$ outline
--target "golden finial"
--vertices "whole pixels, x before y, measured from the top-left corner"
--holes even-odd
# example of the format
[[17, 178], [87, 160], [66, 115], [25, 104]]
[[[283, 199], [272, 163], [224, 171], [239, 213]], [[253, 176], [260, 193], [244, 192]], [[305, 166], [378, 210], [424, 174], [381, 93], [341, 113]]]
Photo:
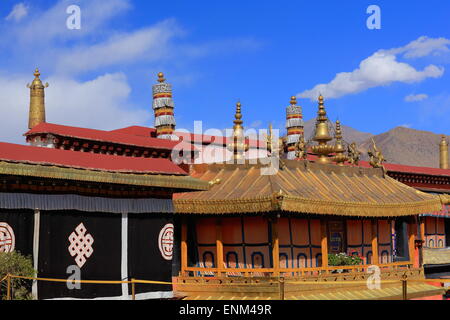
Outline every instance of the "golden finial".
[[248, 143], [245, 143], [244, 131], [242, 118], [241, 107], [241, 103], [237, 101], [236, 106], [236, 110], [234, 122], [232, 139], [233, 141], [228, 147], [229, 150], [233, 152], [233, 160], [244, 159], [244, 152], [248, 151], [249, 147]]
[[240, 125], [244, 122], [240, 119], [242, 119], [241, 108], [241, 103], [239, 102], [236, 103], [236, 107], [235, 120], [233, 121], [235, 124], [236, 125]]
[[312, 152], [318, 155], [317, 162], [325, 164], [330, 162], [329, 161], [328, 155], [334, 151], [334, 146], [326, 144], [327, 142], [333, 140], [329, 133], [328, 122], [326, 111], [324, 105], [324, 100], [321, 94], [318, 99], [319, 104], [318, 111], [318, 115], [316, 120], [316, 124], [315, 135], [312, 141], [315, 141], [319, 144], [311, 147]]
[[272, 151], [273, 145], [273, 128], [271, 122], [269, 125], [269, 133], [270, 134], [266, 135], [266, 143], [267, 149], [270, 153]]
[[296, 96], [292, 96], [291, 99], [290, 104], [292, 105], [296, 105], [297, 103], [297, 101]]
[[344, 162], [348, 160], [348, 158], [344, 153], [345, 151], [342, 140], [342, 134], [341, 125], [339, 120], [337, 120], [336, 123], [335, 139], [336, 139], [334, 150], [336, 154], [334, 157], [334, 160], [337, 164], [343, 166]]
[[338, 139], [342, 139], [342, 134], [340, 121], [338, 119], [336, 122], [336, 129], [335, 138]]
[[440, 168], [443, 169], [447, 169], [449, 168], [448, 153], [448, 143], [445, 135], [442, 135], [441, 137], [440, 148]]
[[448, 143], [445, 135], [443, 135], [442, 134], [441, 139], [440, 145], [443, 145], [448, 146]]
[[161, 72], [159, 72], [158, 75], [158, 82], [162, 83], [163, 82], [167, 79], [164, 78], [164, 74]]
[[29, 130], [37, 125], [46, 121], [45, 112], [45, 94], [44, 89], [48, 87], [48, 82], [44, 86], [40, 78], [40, 72], [38, 68], [36, 68], [34, 74], [35, 78], [31, 84], [27, 84], [27, 86], [30, 90], [30, 96], [29, 119], [29, 125], [28, 123]]

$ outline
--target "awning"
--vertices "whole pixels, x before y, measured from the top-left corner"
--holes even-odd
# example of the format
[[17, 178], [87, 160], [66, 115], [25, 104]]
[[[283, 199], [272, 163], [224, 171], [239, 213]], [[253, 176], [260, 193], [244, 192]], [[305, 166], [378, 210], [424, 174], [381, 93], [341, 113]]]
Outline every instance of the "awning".
[[283, 160], [281, 168], [268, 175], [268, 166], [257, 164], [225, 164], [197, 165], [193, 166], [191, 175], [202, 180], [211, 181], [212, 186], [208, 191], [174, 194], [175, 213], [216, 214], [271, 212], [284, 211], [311, 214], [321, 214], [362, 217], [391, 217], [421, 214], [440, 210], [442, 206], [440, 198], [417, 190], [399, 182], [386, 175], [382, 169], [366, 168], [313, 163], [306, 161]]
[[57, 195], [40, 194], [18, 193], [4, 193], [0, 192], [0, 209], [35, 209], [52, 211], [61, 210], [74, 210], [88, 212], [125, 213], [173, 213], [173, 204], [171, 199], [156, 199], [152, 198], [144, 199], [114, 198], [92, 197], [71, 194]]

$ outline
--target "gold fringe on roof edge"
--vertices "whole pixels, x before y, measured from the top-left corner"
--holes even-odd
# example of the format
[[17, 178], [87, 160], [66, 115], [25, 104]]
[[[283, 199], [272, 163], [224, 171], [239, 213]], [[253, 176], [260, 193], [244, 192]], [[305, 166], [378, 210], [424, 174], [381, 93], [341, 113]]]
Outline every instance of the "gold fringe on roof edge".
[[119, 184], [128, 185], [173, 188], [196, 190], [208, 190], [209, 186], [208, 182], [187, 176], [164, 175], [158, 174], [138, 174], [98, 171], [50, 166], [37, 165], [18, 163], [12, 163], [0, 161], [0, 174], [46, 178], [93, 182]]
[[389, 217], [413, 215], [442, 210], [442, 204], [438, 198], [425, 201], [394, 204], [388, 204], [358, 203], [335, 201], [316, 200], [286, 196], [281, 199], [268, 198], [250, 199], [220, 200], [174, 200], [175, 212], [180, 213], [215, 214], [274, 212], [280, 211], [311, 214], [332, 215], [366, 217]]

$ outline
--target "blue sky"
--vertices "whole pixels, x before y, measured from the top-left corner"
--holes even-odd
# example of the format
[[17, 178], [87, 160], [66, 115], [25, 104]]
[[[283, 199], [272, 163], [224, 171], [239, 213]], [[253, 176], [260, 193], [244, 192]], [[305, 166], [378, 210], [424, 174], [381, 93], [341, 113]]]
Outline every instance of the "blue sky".
[[[129, 125], [154, 125], [151, 104], [151, 86], [156, 81], [156, 72], [163, 71], [174, 88], [175, 110], [178, 127], [192, 129], [194, 120], [203, 120], [204, 128], [226, 128], [232, 126], [235, 102], [240, 99], [243, 109], [245, 127], [266, 128], [271, 121], [276, 128], [283, 129], [286, 108], [292, 95], [298, 95], [306, 120], [314, 117], [317, 111], [316, 102], [311, 100], [320, 91], [325, 97], [329, 117], [359, 130], [377, 134], [402, 125], [417, 129], [449, 134], [450, 86], [448, 70], [450, 63], [450, 2], [441, 0], [413, 1], [202, 1], [134, 1], [120, 0], [22, 1], [2, 0], [0, 4], [0, 30], [2, 37], [0, 48], [0, 94], [3, 98], [0, 107], [4, 116], [0, 128], [0, 141], [22, 142], [21, 134], [26, 131], [28, 104], [28, 89], [24, 86], [33, 79], [32, 73], [36, 65], [40, 67], [43, 80], [50, 83], [47, 93], [47, 122], [106, 129], [112, 129]], [[66, 8], [74, 3], [81, 8], [81, 30], [66, 29]], [[366, 25], [368, 6], [374, 4], [381, 8], [381, 30], [369, 30]]]

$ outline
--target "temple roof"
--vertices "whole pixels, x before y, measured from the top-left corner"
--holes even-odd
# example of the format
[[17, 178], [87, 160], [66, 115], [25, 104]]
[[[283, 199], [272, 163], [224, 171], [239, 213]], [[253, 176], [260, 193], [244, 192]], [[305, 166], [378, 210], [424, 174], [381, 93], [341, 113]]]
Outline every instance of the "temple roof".
[[366, 168], [313, 163], [300, 160], [285, 160], [283, 167], [273, 175], [262, 175], [262, 170], [268, 166], [245, 164], [228, 164], [194, 165], [192, 169], [191, 176], [207, 181], [211, 181], [212, 186], [208, 191], [174, 194], [176, 213], [221, 214], [269, 212], [284, 211], [311, 214], [323, 214], [347, 216], [374, 217], [388, 217], [414, 215], [441, 210], [442, 204], [439, 198], [407, 186], [386, 175], [382, 169]]
[[[383, 164], [387, 171], [394, 172], [411, 173], [416, 174], [420, 174], [438, 176], [450, 176], [450, 169], [444, 169], [428, 167], [422, 167], [406, 165], [397, 164], [389, 163], [385, 163]], [[363, 167], [371, 167], [367, 161], [359, 161], [359, 165]]]
[[7, 143], [0, 143], [0, 174], [27, 176], [84, 181], [112, 183], [146, 186], [153, 186], [177, 188], [183, 189], [204, 190], [208, 188], [208, 184], [188, 176], [187, 173], [168, 159], [153, 158], [125, 157], [54, 149], [48, 148], [18, 145]]
[[[48, 123], [41, 123], [25, 133], [25, 137], [42, 134], [51, 134], [66, 137], [89, 140], [91, 141], [108, 142], [118, 144], [142, 147], [155, 149], [176, 150], [182, 149], [187, 150], [192, 149], [191, 145], [183, 142], [156, 138], [149, 136], [138, 135], [124, 131], [117, 130], [113, 131], [108, 131], [60, 125]], [[131, 132], [137, 132], [132, 130]]]
[[[222, 146], [226, 146], [231, 141], [229, 137], [215, 136], [176, 131], [175, 134], [180, 137], [183, 141], [174, 141], [156, 138], [156, 129], [154, 128], [139, 126], [134, 126], [108, 131], [62, 125], [47, 123], [41, 123], [24, 134], [26, 137], [43, 134], [50, 134], [67, 137], [103, 142], [109, 142], [115, 144], [119, 144], [159, 149], [176, 149], [190, 150], [192, 143], [205, 144], [214, 144]], [[251, 148], [266, 148], [266, 142], [261, 140], [247, 139], [246, 140]]]

